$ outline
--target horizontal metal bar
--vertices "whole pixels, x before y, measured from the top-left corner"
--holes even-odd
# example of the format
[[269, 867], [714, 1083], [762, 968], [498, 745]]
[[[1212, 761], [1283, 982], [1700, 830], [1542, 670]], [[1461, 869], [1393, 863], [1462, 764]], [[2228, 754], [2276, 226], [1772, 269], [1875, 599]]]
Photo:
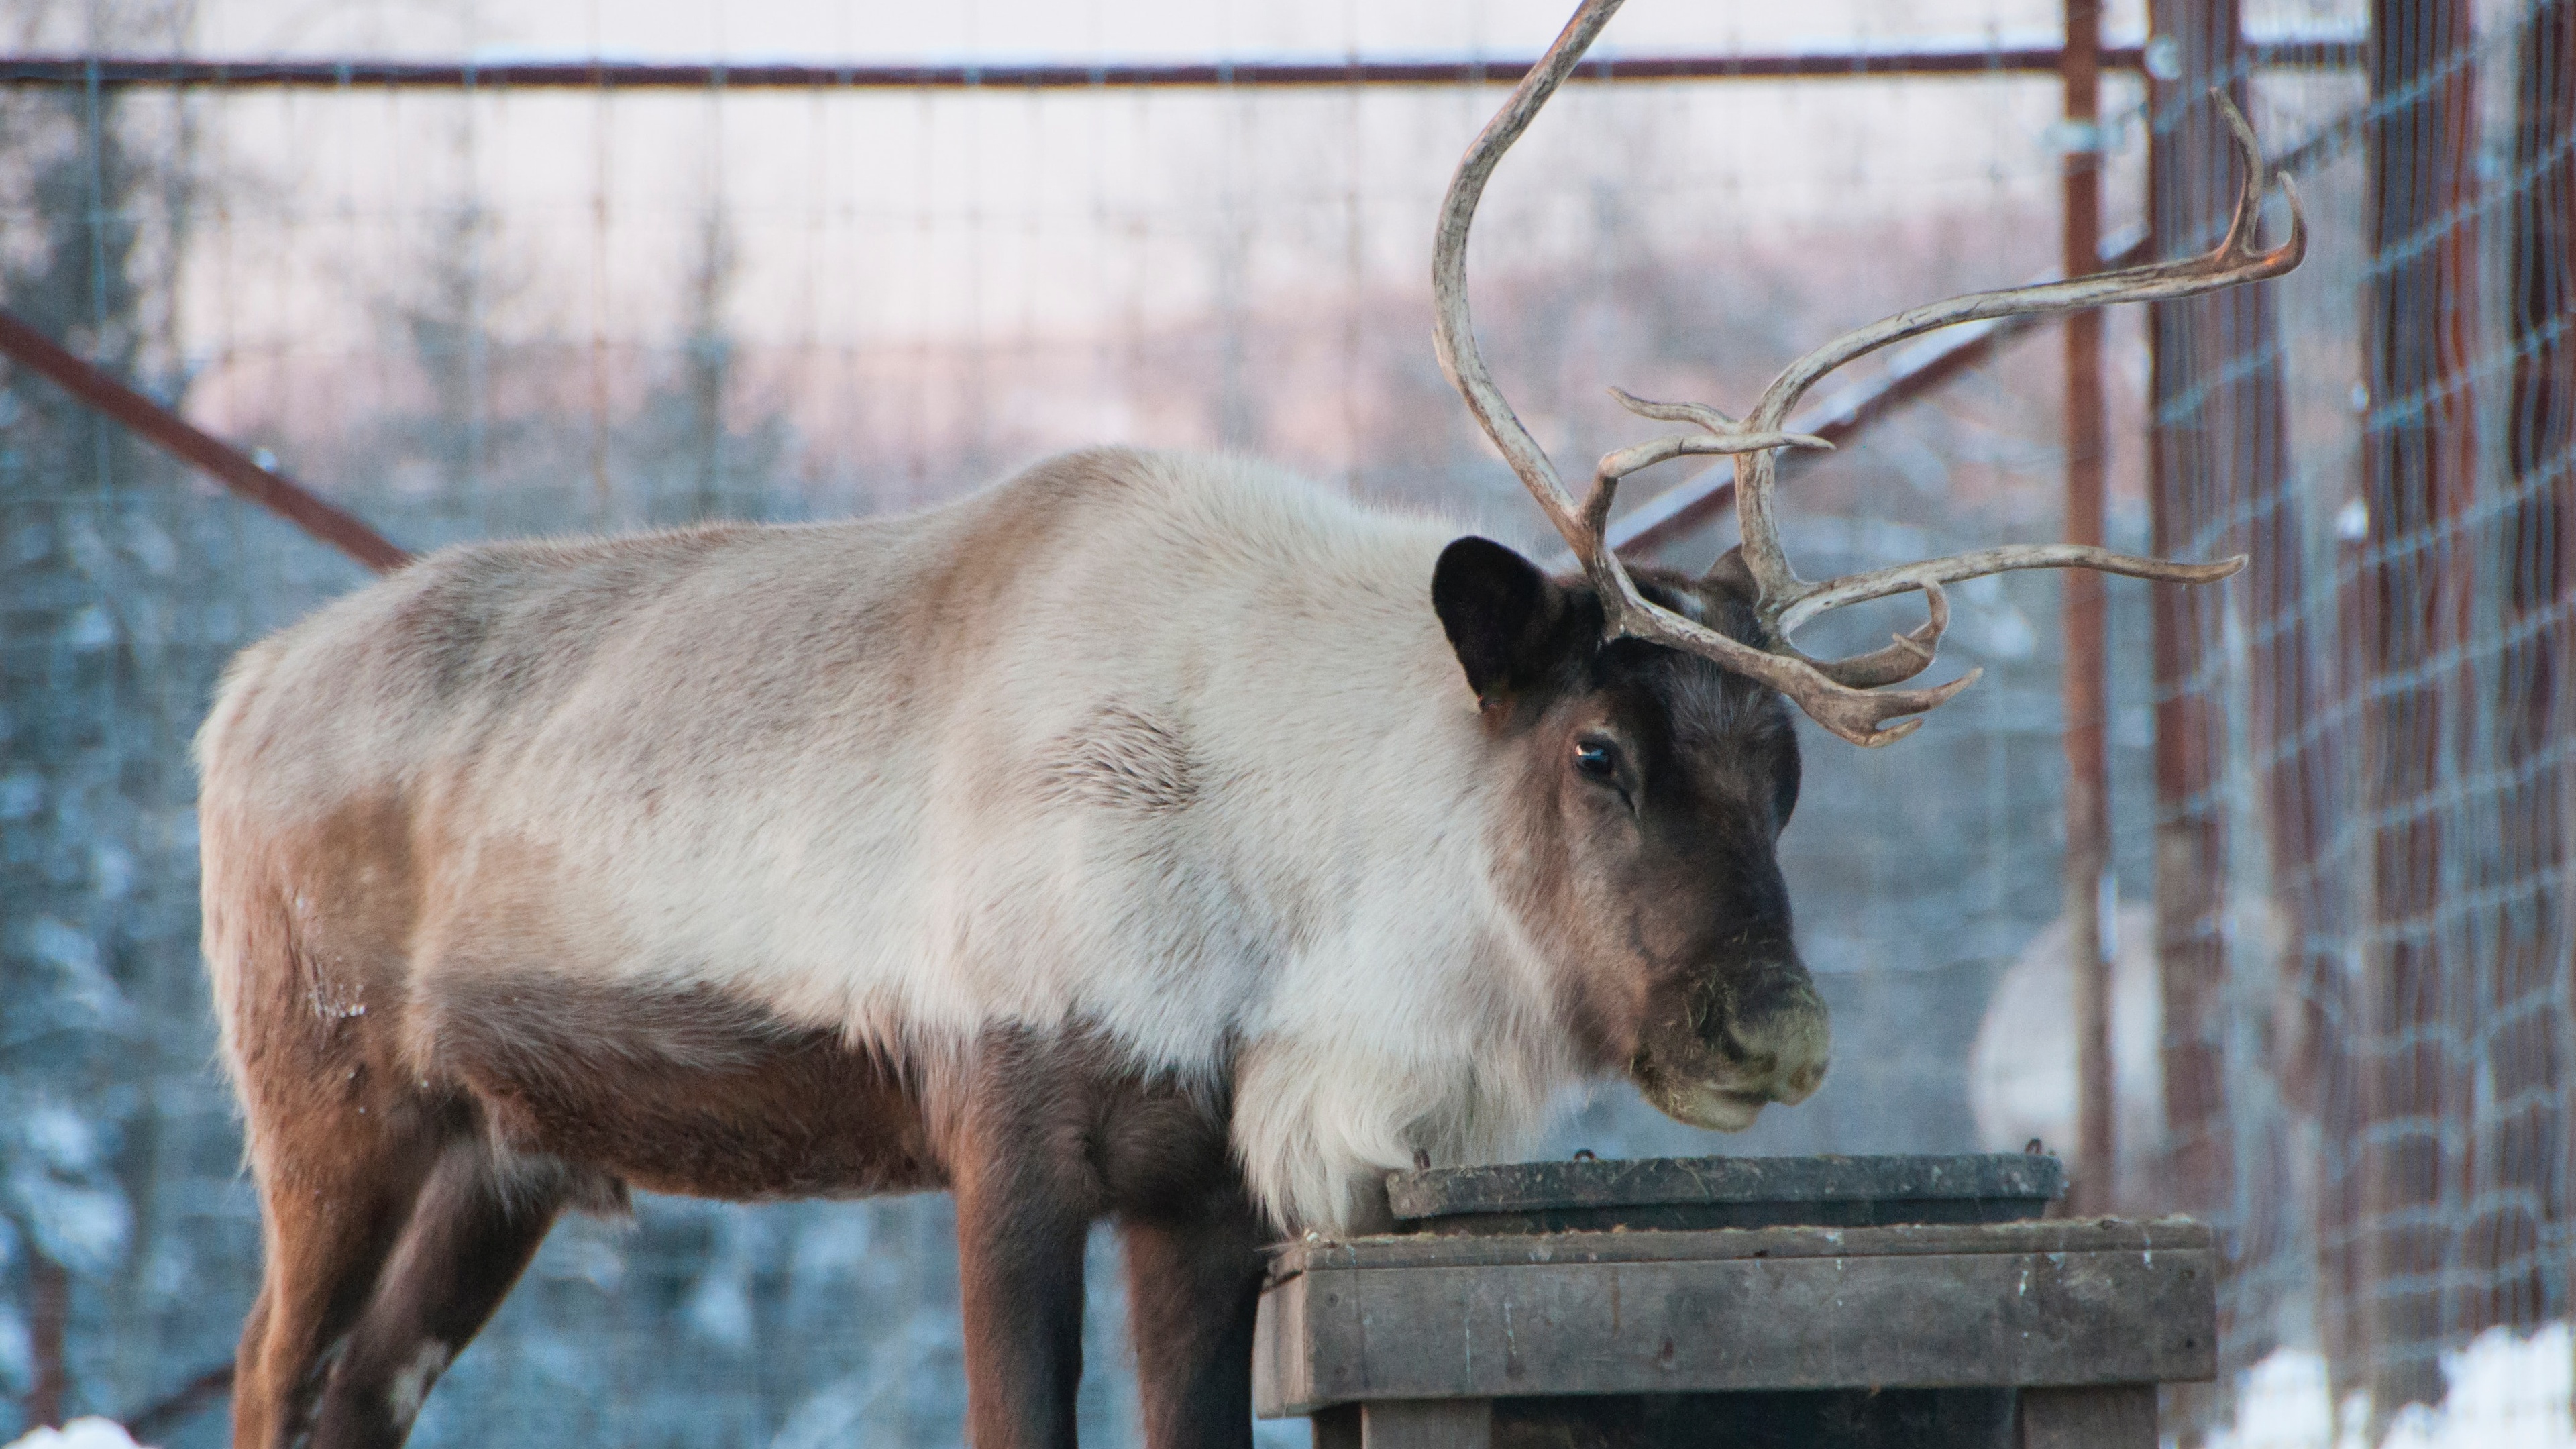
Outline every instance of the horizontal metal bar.
[[[621, 62], [600, 60], [490, 62], [27, 55], [0, 57], [0, 84], [181, 88], [560, 89], [1022, 89], [1397, 86], [1517, 83], [1533, 62], [1524, 59], [1133, 64], [869, 65]], [[1607, 82], [2019, 74], [2054, 74], [2061, 64], [2058, 47], [1788, 52], [1723, 56], [1676, 56], [1586, 60], [1574, 72], [1581, 79]], [[2332, 36], [2247, 43], [2252, 65], [2273, 68], [2352, 68], [2362, 64], [2363, 41]], [[2143, 64], [2142, 46], [2103, 49], [2103, 66], [2137, 71]]]
[[75, 398], [138, 434], [180, 460], [201, 469], [233, 491], [265, 507], [373, 570], [387, 571], [409, 562], [412, 557], [348, 512], [310, 492], [282, 472], [258, 462], [60, 346], [38, 328], [6, 309], [0, 309], [0, 354], [52, 380]]

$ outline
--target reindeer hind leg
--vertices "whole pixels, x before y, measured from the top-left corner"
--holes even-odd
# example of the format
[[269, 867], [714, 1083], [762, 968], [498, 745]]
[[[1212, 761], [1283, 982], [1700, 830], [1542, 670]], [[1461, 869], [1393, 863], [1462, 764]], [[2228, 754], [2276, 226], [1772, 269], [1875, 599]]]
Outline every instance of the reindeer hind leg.
[[274, 1122], [255, 1134], [265, 1243], [262, 1287], [245, 1325], [235, 1368], [234, 1443], [237, 1449], [277, 1449], [309, 1441], [315, 1408], [400, 1237], [436, 1148], [426, 1124], [398, 1122], [394, 1113], [307, 1116], [291, 1129]]
[[462, 1137], [449, 1142], [419, 1193], [413, 1213], [323, 1393], [315, 1417], [317, 1449], [399, 1445], [406, 1437], [432, 1384], [489, 1319], [526, 1267], [563, 1208], [578, 1201], [595, 1207], [603, 1197], [623, 1202], [620, 1185], [545, 1159], [499, 1160], [481, 1140]]

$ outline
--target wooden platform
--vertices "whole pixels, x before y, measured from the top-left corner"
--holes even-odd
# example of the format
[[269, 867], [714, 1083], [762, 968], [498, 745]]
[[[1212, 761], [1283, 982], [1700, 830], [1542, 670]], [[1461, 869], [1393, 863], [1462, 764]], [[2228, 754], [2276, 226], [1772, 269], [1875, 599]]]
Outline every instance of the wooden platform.
[[1691, 1231], [1621, 1231], [1452, 1236], [1416, 1234], [1291, 1244], [1279, 1257], [1261, 1306], [1254, 1365], [1256, 1410], [1263, 1416], [1317, 1415], [1318, 1445], [1481, 1449], [1494, 1442], [1494, 1402], [1564, 1395], [1760, 1394], [1824, 1390], [2020, 1390], [2002, 1432], [2029, 1449], [2148, 1449], [2156, 1443], [2154, 1385], [2215, 1375], [2215, 1268], [2208, 1229], [2183, 1219], [2142, 1222], [2104, 1219], [1850, 1227], [1785, 1226]]

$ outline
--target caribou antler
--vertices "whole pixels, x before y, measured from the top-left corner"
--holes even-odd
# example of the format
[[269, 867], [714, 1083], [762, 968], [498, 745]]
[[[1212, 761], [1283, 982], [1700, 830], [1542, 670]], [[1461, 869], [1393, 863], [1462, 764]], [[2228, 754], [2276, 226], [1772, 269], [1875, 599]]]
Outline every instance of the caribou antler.
[[[2005, 546], [1814, 582], [1799, 578], [1781, 548], [1771, 507], [1777, 448], [1831, 446], [1819, 438], [1781, 431], [1790, 410], [1818, 380], [1860, 356], [1942, 326], [2002, 316], [2066, 312], [2112, 303], [2171, 299], [2283, 274], [2303, 259], [2307, 232], [2287, 173], [2277, 176], [2290, 208], [2290, 236], [2266, 252], [2253, 244], [2264, 187], [2261, 156], [2251, 127], [2222, 94], [2217, 102], [2245, 158], [2246, 174], [2226, 236], [2204, 256], [1928, 303], [1847, 333], [1799, 358], [1773, 381], [1741, 423], [1701, 404], [1648, 402], [1612, 388], [1621, 405], [1646, 418], [1695, 424], [1701, 432], [1663, 437], [1606, 454], [1579, 505], [1498, 389], [1475, 347], [1465, 281], [1466, 243], [1476, 207], [1493, 168], [1580, 59], [1622, 0], [1587, 0], [1468, 150], [1442, 204], [1434, 251], [1435, 348], [1445, 371], [1480, 424], [1568, 544], [1604, 603], [1607, 636], [1645, 639], [1700, 655], [1778, 690], [1826, 728], [1863, 747], [1887, 744], [1920, 727], [1919, 717], [1973, 683], [1981, 670], [1929, 689], [1893, 689], [1930, 665], [1950, 616], [1943, 584], [2014, 569], [2076, 567], [2161, 581], [2195, 583], [2225, 578], [2245, 565], [2243, 556], [2202, 564], [2126, 555], [2079, 544]], [[1768, 647], [1738, 641], [1645, 600], [1605, 538], [1608, 515], [1621, 479], [1655, 464], [1690, 454], [1735, 454], [1742, 566], [1752, 581]], [[1808, 658], [1789, 642], [1796, 627], [1830, 608], [1913, 590], [1926, 595], [1928, 622], [1870, 654], [1830, 661]]]

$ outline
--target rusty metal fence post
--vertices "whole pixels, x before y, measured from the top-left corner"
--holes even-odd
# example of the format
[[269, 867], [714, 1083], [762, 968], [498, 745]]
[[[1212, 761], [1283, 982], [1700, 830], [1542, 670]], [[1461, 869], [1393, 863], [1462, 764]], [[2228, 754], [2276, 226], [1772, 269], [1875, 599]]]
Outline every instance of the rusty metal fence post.
[[[2271, 1308], [2281, 1275], [2246, 1270], [2271, 1262], [2297, 1239], [2281, 1122], [2230, 1095], [2230, 1081], [2275, 1064], [2230, 1059], [2232, 973], [2266, 942], [2234, 939], [2230, 850], [2258, 847], [2276, 894], [2313, 875], [2299, 739], [2311, 668], [2302, 631], [2267, 627], [2296, 608], [2304, 590], [2299, 521], [2287, 471], [2280, 329], [2268, 285], [2153, 306], [2148, 473], [2154, 550], [2170, 555], [2253, 554], [2254, 566], [2222, 591], [2158, 587], [2154, 601], [2156, 913], [2170, 1204], [2211, 1220], [2233, 1272], [2221, 1298], [2227, 1371], [2245, 1367], [2272, 1347]], [[2185, 255], [2224, 231], [2241, 164], [2212, 98], [2219, 89], [2251, 113], [2241, 8], [2235, 0], [2156, 0], [2149, 58], [2149, 215], [2156, 255]], [[2229, 799], [2231, 654], [2242, 658], [2243, 734], [2252, 743], [2254, 800]], [[2231, 817], [2263, 838], [2231, 839]]]
[[2470, 368], [2475, 331], [2475, 73], [2469, 0], [2373, 0], [2366, 208], [2369, 261], [2364, 320], [2363, 501], [2369, 513], [2358, 599], [2364, 666], [2361, 801], [2368, 822], [2358, 1079], [2362, 1100], [2358, 1244], [2363, 1282], [2358, 1369], [2379, 1429], [2402, 1404], [2441, 1401], [2445, 1271], [2451, 1248], [2443, 1207], [2457, 1192], [2470, 1080], [2453, 1030], [2474, 1003], [2475, 968], [2446, 922], [2467, 843], [2445, 838], [2458, 824], [2427, 805], [2454, 786], [2470, 763], [2475, 727], [2467, 646], [2474, 622], [2476, 563], [2469, 514], [2476, 493], [2477, 443]]
[[[2221, 739], [2207, 661], [2221, 593], [2169, 587], [2155, 588], [2153, 626], [2156, 921], [2171, 1206], [2204, 1212], [2227, 1199], [2231, 1165], [2224, 1150], [2222, 1080], [2213, 1034], [2226, 964], [2222, 902], [2226, 834], [2216, 799]], [[2232, 72], [2239, 17], [2234, 0], [2166, 0], [2151, 11], [2151, 25], [2173, 59], [2151, 75], [2150, 223], [2157, 257], [2187, 256], [2203, 235], [2216, 235], [2231, 190], [2231, 155], [2213, 108], [2199, 94]], [[2152, 550], [2168, 557], [2218, 552], [2228, 482], [2212, 455], [2225, 445], [2205, 391], [2211, 371], [2208, 316], [2228, 295], [2151, 307], [2150, 479]]]
[[2567, 758], [2576, 723], [2570, 609], [2576, 590], [2576, 293], [2576, 22], [2576, 0], [2542, 0], [2517, 46], [2510, 176], [2519, 186], [2502, 214], [2508, 229], [2507, 326], [2512, 369], [2504, 423], [2507, 476], [2514, 495], [2506, 514], [2500, 629], [2507, 639], [2497, 669], [2497, 770], [2516, 785], [2505, 803], [2495, 863], [2497, 961], [2480, 1005], [2481, 1059], [2492, 1065], [2496, 1111], [2478, 1132], [2461, 1256], [2468, 1283], [2457, 1316], [2467, 1332], [2502, 1323], [2525, 1329], [2569, 1314], [2569, 1122], [2559, 1085], [2569, 1060], [2571, 921], [2566, 891], [2575, 775]]
[[[2078, 1137], [2070, 1207], [2081, 1215], [2112, 1211], [2116, 1160], [2110, 970], [2117, 953], [2109, 874], [2111, 854], [2106, 743], [2107, 658], [2103, 577], [2086, 569], [2062, 574], [2064, 752], [2066, 757], [2064, 878], [2078, 1061]], [[2099, 0], [2065, 0], [2063, 56], [2062, 273], [2071, 278], [2096, 270], [2100, 236]], [[2063, 320], [2064, 539], [2097, 547], [2104, 542], [2104, 394], [2101, 370], [2102, 313], [2076, 312]]]

